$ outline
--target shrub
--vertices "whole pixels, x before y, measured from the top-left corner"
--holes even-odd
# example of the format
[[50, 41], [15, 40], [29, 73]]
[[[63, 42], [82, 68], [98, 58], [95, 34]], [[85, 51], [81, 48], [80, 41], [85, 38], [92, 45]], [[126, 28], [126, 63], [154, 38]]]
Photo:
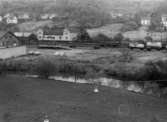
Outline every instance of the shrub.
[[128, 23], [127, 21], [121, 29], [122, 32], [131, 31], [137, 30], [139, 27], [139, 25], [134, 21], [128, 21]]
[[150, 62], [152, 61], [148, 62], [147, 62], [145, 66], [147, 70], [147, 75], [149, 76], [149, 80], [166, 80], [167, 78], [167, 62], [165, 61]]
[[102, 76], [102, 72], [98, 71], [96, 68], [90, 67], [88, 68], [87, 69], [87, 73], [86, 71], [85, 77], [89, 82], [94, 84], [98, 86], [99, 84], [100, 86], [100, 82], [96, 80], [98, 79], [98, 78]]
[[132, 61], [133, 57], [130, 51], [128, 50], [130, 49], [123, 48], [122, 50], [121, 48], [121, 53], [120, 60], [118, 61], [123, 62], [128, 62]]
[[56, 73], [56, 69], [55, 64], [48, 60], [41, 60], [36, 68], [36, 71], [38, 75], [42, 78], [48, 78], [50, 76], [55, 74]]
[[5, 72], [6, 72], [6, 66], [4, 61], [0, 61], [0, 74], [1, 74]]
[[121, 42], [123, 41], [124, 37], [121, 33], [119, 33], [115, 35], [113, 39], [114, 41]]
[[105, 35], [101, 33], [99, 34], [95, 37], [93, 39], [94, 41], [103, 42], [112, 41], [112, 39]]
[[153, 38], [149, 36], [146, 36], [145, 39], [147, 41], [153, 41]]
[[160, 121], [156, 118], [158, 117], [153, 116], [150, 121], [151, 122], [158, 122]]

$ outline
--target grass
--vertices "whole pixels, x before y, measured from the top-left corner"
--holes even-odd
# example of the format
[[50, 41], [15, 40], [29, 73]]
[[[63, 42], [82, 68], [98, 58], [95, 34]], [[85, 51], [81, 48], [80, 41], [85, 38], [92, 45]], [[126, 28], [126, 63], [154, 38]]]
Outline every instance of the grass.
[[108, 24], [110, 25], [106, 25], [99, 28], [89, 29], [88, 32], [91, 37], [94, 37], [100, 33], [101, 33], [109, 37], [113, 37], [118, 33], [119, 33], [123, 25], [121, 24]]
[[22, 76], [12, 75], [8, 75], [6, 76], [0, 76], [0, 121], [10, 122], [18, 122], [22, 121], [27, 122], [41, 122], [45, 112], [48, 114], [50, 121], [57, 122], [148, 122], [155, 117], [163, 122], [165, 122], [167, 118], [167, 109], [166, 111], [167, 104], [163, 100], [148, 96], [141, 95], [133, 93], [119, 89], [113, 89], [106, 87], [100, 87], [100, 93], [96, 94], [92, 92], [94, 86], [86, 84], [76, 84], [65, 82], [27, 78]]
[[45, 21], [37, 21], [39, 22], [32, 21], [23, 23], [18, 25], [19, 30], [24, 32], [25, 31], [31, 32], [36, 30], [40, 28], [41, 27], [43, 27], [49, 25], [53, 25], [53, 22], [49, 20]]

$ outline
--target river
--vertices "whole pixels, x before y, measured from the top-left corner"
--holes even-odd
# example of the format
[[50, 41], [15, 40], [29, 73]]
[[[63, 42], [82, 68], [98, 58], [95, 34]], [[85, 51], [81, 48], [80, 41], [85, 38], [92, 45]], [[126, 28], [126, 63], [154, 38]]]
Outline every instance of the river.
[[[97, 83], [103, 86], [105, 86], [113, 88], [118, 88], [125, 89], [129, 91], [132, 91], [138, 93], [143, 93], [143, 87], [133, 82], [130, 82], [126, 83], [120, 80], [118, 80], [110, 78], [106, 78], [104, 77], [92, 80], [95, 82], [91, 82], [90, 80], [84, 79], [80, 79], [80, 78], [76, 80], [75, 81], [74, 77], [68, 77], [56, 76], [52, 76], [50, 77], [49, 78], [49, 79], [61, 81], [76, 83], [85, 84], [97, 84]], [[26, 77], [31, 77], [38, 78], [38, 76], [36, 75], [26, 75]]]

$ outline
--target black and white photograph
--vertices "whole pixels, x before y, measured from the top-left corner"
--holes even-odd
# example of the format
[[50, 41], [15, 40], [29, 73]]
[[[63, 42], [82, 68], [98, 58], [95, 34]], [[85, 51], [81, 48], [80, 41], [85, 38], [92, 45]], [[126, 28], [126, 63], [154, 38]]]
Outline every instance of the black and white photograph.
[[167, 0], [0, 0], [0, 122], [167, 122]]

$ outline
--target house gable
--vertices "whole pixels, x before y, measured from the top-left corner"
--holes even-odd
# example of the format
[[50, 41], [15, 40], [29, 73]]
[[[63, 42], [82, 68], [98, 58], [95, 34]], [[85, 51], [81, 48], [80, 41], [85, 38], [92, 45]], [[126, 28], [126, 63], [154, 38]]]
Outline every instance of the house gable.
[[3, 47], [14, 47], [19, 45], [19, 41], [15, 35], [10, 32], [5, 32], [7, 33], [3, 32], [5, 33], [1, 36], [0, 37], [0, 46]]

